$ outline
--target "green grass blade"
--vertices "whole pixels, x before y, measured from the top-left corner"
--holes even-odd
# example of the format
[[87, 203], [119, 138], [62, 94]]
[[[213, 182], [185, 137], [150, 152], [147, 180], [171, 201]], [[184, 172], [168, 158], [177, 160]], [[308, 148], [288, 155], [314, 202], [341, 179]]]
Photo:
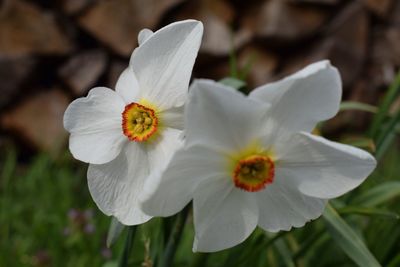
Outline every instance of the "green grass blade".
[[304, 240], [299, 248], [294, 254], [291, 258], [295, 261], [300, 258], [304, 256], [307, 252], [312, 251], [313, 251], [313, 246], [318, 244], [321, 243], [321, 240], [325, 240], [329, 239], [329, 235], [323, 229], [319, 230], [316, 230], [309, 235], [307, 239]]
[[254, 53], [252, 53], [248, 58], [246, 61], [246, 62], [242, 68], [240, 70], [238, 78], [244, 81], [245, 81], [248, 75], [249, 74], [252, 67], [252, 66], [256, 60], [257, 55]]
[[118, 221], [115, 217], [112, 217], [111, 223], [109, 229], [107, 236], [106, 243], [107, 247], [110, 248], [116, 241], [125, 227], [125, 226]]
[[132, 226], [128, 227], [128, 233], [126, 239], [125, 245], [119, 262], [119, 267], [127, 267], [128, 265], [129, 260], [130, 256], [130, 253], [132, 249], [136, 232], [137, 228], [137, 226]]
[[379, 158], [383, 155], [392, 142], [393, 142], [394, 138], [393, 138], [396, 132], [397, 125], [400, 123], [400, 110], [399, 110], [394, 117], [391, 118], [388, 123], [383, 129], [377, 138], [376, 145], [377, 154], [379, 155]]
[[394, 141], [396, 137], [396, 133], [394, 132], [391, 133], [385, 137], [385, 138], [379, 145], [375, 151], [375, 158], [379, 161], [392, 146], [392, 144]]
[[400, 181], [389, 181], [374, 187], [373, 188], [358, 195], [352, 200], [351, 204], [354, 205], [368, 206], [369, 207], [377, 206], [390, 200], [396, 197], [400, 196]]
[[391, 105], [398, 95], [399, 95], [400, 91], [400, 72], [399, 72], [390, 86], [388, 92], [387, 92], [383, 101], [379, 108], [378, 112], [374, 118], [372, 124], [370, 128], [370, 136], [372, 137], [376, 137], [383, 122], [389, 111]]
[[328, 204], [323, 215], [327, 225], [328, 230], [332, 237], [335, 241], [341, 248], [358, 266], [363, 267], [377, 267], [381, 266], [360, 238], [346, 222], [342, 219], [334, 208], [329, 204]]
[[236, 78], [238, 77], [238, 70], [237, 57], [236, 53], [235, 48], [233, 37], [233, 33], [231, 31], [231, 39], [230, 37], [231, 44], [230, 42], [231, 46], [229, 57], [229, 58], [230, 76]]
[[376, 150], [375, 144], [373, 140], [371, 138], [363, 137], [358, 137], [356, 138], [352, 138], [342, 139], [341, 142], [342, 143], [346, 144], [360, 148], [365, 149], [370, 152], [374, 153]]
[[396, 267], [400, 266], [400, 254], [398, 254], [398, 255], [394, 257], [392, 261], [388, 264], [388, 267]]
[[277, 249], [277, 250], [281, 257], [285, 266], [290, 267], [294, 267], [296, 266], [292, 258], [292, 253], [287, 245], [283, 239], [282, 239], [275, 241], [274, 245]]
[[159, 265], [161, 267], [167, 267], [172, 266], [178, 245], [180, 240], [182, 236], [183, 231], [189, 212], [189, 207], [187, 206], [184, 210], [179, 213], [178, 214], [174, 223], [174, 225], [169, 237], [164, 253]]
[[233, 77], [226, 77], [228, 78], [224, 78], [218, 81], [220, 83], [233, 88], [237, 90], [238, 90], [246, 86], [246, 83], [243, 81]]
[[353, 101], [345, 101], [340, 104], [340, 111], [352, 110], [363, 111], [372, 113], [376, 113], [378, 112], [378, 108], [372, 105], [367, 104], [359, 102]]
[[374, 217], [377, 216], [386, 217], [392, 219], [398, 220], [400, 218], [399, 214], [396, 213], [391, 211], [383, 210], [375, 208], [363, 207], [347, 206], [338, 210], [339, 214], [343, 215], [344, 214], [354, 214], [368, 216]]

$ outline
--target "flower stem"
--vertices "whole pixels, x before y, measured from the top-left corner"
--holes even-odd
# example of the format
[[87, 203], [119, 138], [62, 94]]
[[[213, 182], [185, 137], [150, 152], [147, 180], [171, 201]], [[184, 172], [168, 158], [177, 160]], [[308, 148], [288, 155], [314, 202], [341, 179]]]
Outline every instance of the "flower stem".
[[180, 213], [179, 213], [176, 219], [172, 230], [167, 243], [164, 254], [160, 262], [160, 263], [159, 267], [168, 267], [172, 266], [172, 264], [176, 251], [177, 247], [183, 231], [187, 217], [189, 212], [189, 208], [187, 207]]
[[120, 259], [118, 267], [127, 267], [128, 265], [129, 255], [133, 245], [134, 240], [137, 227], [138, 226], [132, 226], [128, 227], [128, 234], [125, 243], [123, 252]]

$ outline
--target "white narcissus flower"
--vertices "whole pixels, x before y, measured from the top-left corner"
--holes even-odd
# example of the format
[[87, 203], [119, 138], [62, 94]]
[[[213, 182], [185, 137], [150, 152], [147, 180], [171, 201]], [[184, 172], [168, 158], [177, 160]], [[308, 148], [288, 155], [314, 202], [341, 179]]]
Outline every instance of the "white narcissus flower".
[[176, 152], [165, 170], [153, 174], [146, 183], [142, 201], [144, 211], [155, 216], [169, 216], [179, 211], [193, 199], [195, 232], [194, 251], [211, 252], [231, 247], [243, 241], [250, 235], [257, 225], [266, 231], [275, 232], [303, 226], [307, 222], [321, 216], [328, 199], [338, 197], [359, 185], [374, 169], [376, 161], [369, 153], [353, 147], [329, 141], [323, 138], [309, 134], [317, 122], [331, 118], [338, 112], [341, 95], [341, 85], [339, 73], [328, 61], [323, 61], [311, 65], [291, 76], [280, 81], [257, 88], [247, 98], [242, 94], [215, 82], [207, 80], [196, 80], [190, 89], [188, 103], [185, 109], [185, 119], [186, 139], [184, 147]]
[[141, 211], [138, 201], [144, 182], [150, 173], [161, 168], [181, 143], [180, 139], [183, 123], [183, 106], [186, 100], [191, 73], [200, 44], [203, 31], [201, 21], [187, 20], [170, 24], [154, 33], [149, 30], [144, 30], [139, 33], [139, 47], [133, 52], [129, 66], [120, 76], [115, 91], [101, 87], [92, 89], [87, 96], [71, 102], [64, 115], [64, 126], [70, 133], [69, 148], [75, 159], [90, 163], [87, 175], [90, 192], [97, 205], [105, 214], [115, 216], [122, 224], [131, 225], [143, 223], [152, 218]]

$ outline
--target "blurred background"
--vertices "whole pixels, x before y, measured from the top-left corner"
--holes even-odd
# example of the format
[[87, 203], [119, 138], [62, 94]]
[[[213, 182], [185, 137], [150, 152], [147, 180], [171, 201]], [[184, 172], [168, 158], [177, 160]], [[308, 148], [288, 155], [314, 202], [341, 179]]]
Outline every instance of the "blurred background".
[[[231, 75], [246, 81], [248, 89], [279, 79], [314, 61], [329, 59], [339, 69], [343, 79], [345, 100], [357, 101], [377, 106], [400, 67], [400, 1], [392, 0], [156, 0], [0, 0], [0, 244], [0, 266], [101, 266], [118, 258], [121, 243], [109, 250], [105, 244], [109, 219], [99, 212], [90, 198], [85, 179], [86, 166], [72, 159], [67, 149], [67, 134], [62, 125], [63, 112], [73, 99], [86, 95], [89, 89], [96, 86], [106, 86], [113, 88], [120, 73], [127, 67], [130, 54], [137, 45], [137, 34], [143, 28], [157, 29], [173, 21], [191, 18], [202, 20], [205, 28], [203, 41], [193, 74], [193, 78], [210, 78], [218, 80]], [[358, 111], [344, 111], [321, 128], [323, 134], [337, 140], [348, 140], [364, 134], [371, 120], [371, 114]], [[393, 251], [377, 256], [381, 262], [388, 263], [393, 256]], [[399, 109], [400, 103], [398, 98], [391, 109]], [[366, 149], [374, 150], [373, 144], [367, 144]], [[394, 163], [399, 157], [395, 155], [390, 158]], [[398, 223], [393, 225], [400, 236]], [[354, 266], [334, 264], [330, 266]], [[393, 150], [399, 149], [396, 143]]]

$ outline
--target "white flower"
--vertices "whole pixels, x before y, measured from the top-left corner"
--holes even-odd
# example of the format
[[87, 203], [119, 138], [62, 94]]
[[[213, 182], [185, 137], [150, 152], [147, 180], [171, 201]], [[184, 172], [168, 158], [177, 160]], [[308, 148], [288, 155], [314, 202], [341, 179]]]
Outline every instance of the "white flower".
[[64, 115], [64, 126], [70, 133], [69, 148], [75, 159], [90, 163], [87, 176], [90, 192], [97, 205], [105, 214], [117, 217], [123, 224], [132, 225], [143, 223], [152, 218], [142, 212], [138, 201], [144, 182], [151, 172], [161, 168], [181, 143], [180, 138], [183, 122], [183, 106], [186, 100], [191, 73], [200, 44], [203, 30], [202, 22], [187, 20], [171, 24], [153, 33], [149, 30], [142, 30], [139, 35], [139, 47], [133, 52], [129, 67], [120, 75], [115, 91], [101, 87], [92, 89], [87, 96], [71, 102]]
[[309, 66], [301, 71], [283, 80], [257, 88], [247, 97], [232, 89], [208, 80], [196, 80], [189, 91], [189, 101], [185, 109], [185, 119], [186, 139], [184, 147], [176, 152], [167, 168], [152, 175], [145, 186], [146, 193], [141, 200], [144, 211], [155, 216], [169, 216], [179, 211], [193, 199], [195, 232], [194, 251], [211, 252], [231, 247], [243, 241], [250, 235], [257, 225], [266, 231], [275, 232], [303, 226], [307, 222], [320, 216], [328, 199], [337, 197], [360, 185], [376, 166], [375, 160], [369, 153], [353, 147], [329, 141], [323, 138], [309, 134], [318, 121], [329, 119], [338, 112], [341, 95], [341, 85], [339, 73], [326, 60]]

